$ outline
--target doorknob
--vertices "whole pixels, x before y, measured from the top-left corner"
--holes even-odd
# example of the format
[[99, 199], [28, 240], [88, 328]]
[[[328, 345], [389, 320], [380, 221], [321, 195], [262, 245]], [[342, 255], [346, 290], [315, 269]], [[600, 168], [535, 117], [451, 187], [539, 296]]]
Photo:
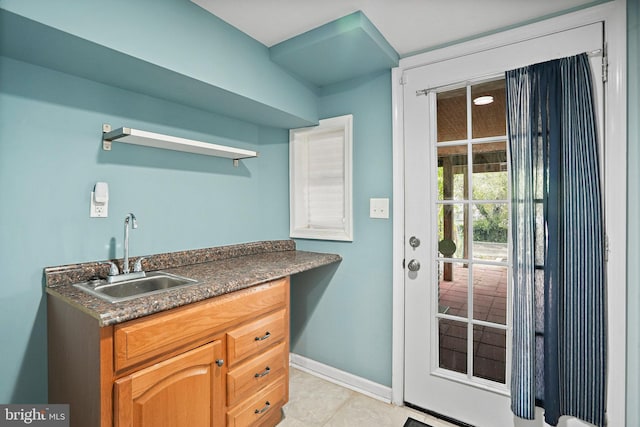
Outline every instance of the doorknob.
[[420, 269], [420, 265], [419, 261], [418, 261], [414, 259], [410, 260], [407, 266], [409, 270], [410, 271], [415, 272], [419, 270]]
[[417, 248], [420, 244], [421, 243], [419, 239], [417, 237], [413, 236], [409, 239], [409, 245], [414, 248]]

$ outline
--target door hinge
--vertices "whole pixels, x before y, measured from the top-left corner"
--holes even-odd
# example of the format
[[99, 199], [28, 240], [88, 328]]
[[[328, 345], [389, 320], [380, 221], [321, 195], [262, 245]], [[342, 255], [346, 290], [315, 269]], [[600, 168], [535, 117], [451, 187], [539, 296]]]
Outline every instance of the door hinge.
[[604, 259], [605, 263], [607, 263], [609, 258], [609, 239], [607, 234], [605, 234], [604, 239]]
[[406, 85], [408, 81], [407, 75], [403, 73], [400, 78], [400, 85]]
[[605, 84], [608, 80], [608, 58], [607, 45], [605, 44], [603, 48], [602, 59], [602, 80]]
[[405, 259], [403, 259], [402, 262], [402, 268], [405, 269]]

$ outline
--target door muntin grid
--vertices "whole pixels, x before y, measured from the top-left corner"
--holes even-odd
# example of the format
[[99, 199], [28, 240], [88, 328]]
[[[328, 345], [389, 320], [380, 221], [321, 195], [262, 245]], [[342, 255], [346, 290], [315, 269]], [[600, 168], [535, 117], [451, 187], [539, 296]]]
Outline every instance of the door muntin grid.
[[[509, 200], [508, 170], [504, 94], [504, 79], [496, 78], [434, 93], [437, 129], [432, 133], [435, 167], [433, 207], [435, 235], [434, 249], [435, 273], [433, 292], [437, 307], [434, 311], [432, 332], [434, 337], [432, 372], [441, 376], [502, 391], [508, 391], [510, 330], [510, 317]], [[474, 106], [473, 99], [479, 96], [493, 96], [493, 103]]]

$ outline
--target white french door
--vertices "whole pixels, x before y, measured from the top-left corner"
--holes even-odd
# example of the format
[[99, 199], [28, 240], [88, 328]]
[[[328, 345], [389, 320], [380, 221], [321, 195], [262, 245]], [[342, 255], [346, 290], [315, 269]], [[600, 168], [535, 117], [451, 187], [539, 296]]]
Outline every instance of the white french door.
[[[495, 427], [519, 425], [510, 410], [509, 388], [510, 376], [511, 332], [509, 222], [508, 159], [504, 110], [504, 71], [561, 57], [603, 49], [602, 22], [541, 37], [405, 70], [403, 74], [403, 97], [405, 156], [405, 351], [404, 400], [408, 403], [480, 427]], [[591, 59], [594, 81], [601, 81], [601, 57]], [[602, 84], [596, 84], [599, 116], [602, 121]], [[494, 101], [484, 105], [473, 103], [481, 96], [492, 96]]]

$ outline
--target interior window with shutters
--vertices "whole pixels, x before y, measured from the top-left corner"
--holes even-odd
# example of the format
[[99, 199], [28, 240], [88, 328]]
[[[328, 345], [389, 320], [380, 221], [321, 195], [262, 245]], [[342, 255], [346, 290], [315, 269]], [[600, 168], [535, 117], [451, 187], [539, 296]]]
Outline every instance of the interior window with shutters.
[[352, 115], [338, 117], [320, 120], [318, 126], [290, 130], [290, 237], [299, 238], [347, 241], [353, 241], [352, 226], [352, 188], [351, 184], [352, 172]]

